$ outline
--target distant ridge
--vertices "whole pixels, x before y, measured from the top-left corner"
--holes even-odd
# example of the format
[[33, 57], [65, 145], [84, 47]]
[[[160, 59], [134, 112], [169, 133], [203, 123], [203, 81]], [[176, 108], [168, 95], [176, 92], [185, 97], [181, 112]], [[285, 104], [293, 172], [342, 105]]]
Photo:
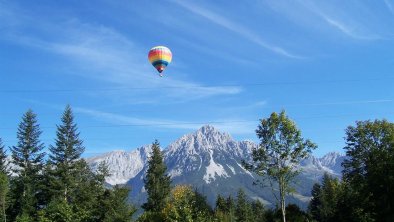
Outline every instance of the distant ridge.
[[[211, 125], [205, 125], [193, 133], [187, 134], [179, 138], [164, 149], [164, 158], [168, 168], [168, 174], [172, 176], [173, 184], [190, 184], [199, 190], [208, 197], [208, 201], [213, 204], [217, 194], [226, 195], [235, 195], [239, 188], [243, 188], [250, 198], [262, 200], [266, 204], [272, 204], [274, 199], [269, 188], [262, 188], [258, 186], [254, 186], [253, 182], [257, 176], [244, 169], [241, 164], [242, 159], [250, 160], [252, 148], [258, 146], [250, 141], [236, 141], [227, 133], [221, 132]], [[111, 175], [105, 180], [110, 184], [126, 184], [132, 188], [131, 199], [142, 203], [145, 199], [145, 191], [143, 187], [143, 179], [145, 175], [147, 161], [151, 150], [151, 146], [144, 146], [130, 152], [122, 151], [115, 151], [106, 153], [97, 157], [87, 158], [87, 162], [95, 169], [100, 161], [106, 161], [109, 166]], [[309, 200], [311, 189], [314, 183], [319, 181], [325, 172], [340, 178], [342, 169], [341, 164], [345, 156], [335, 152], [330, 152], [320, 158], [311, 156], [301, 161], [301, 163], [298, 167], [302, 171], [295, 185], [297, 193], [290, 197], [288, 201], [296, 203], [305, 208]]]

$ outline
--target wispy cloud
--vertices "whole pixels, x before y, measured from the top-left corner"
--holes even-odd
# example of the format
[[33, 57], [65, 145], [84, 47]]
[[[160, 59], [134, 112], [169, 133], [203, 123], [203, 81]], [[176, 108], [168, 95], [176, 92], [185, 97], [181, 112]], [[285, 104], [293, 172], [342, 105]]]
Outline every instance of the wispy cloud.
[[243, 26], [236, 23], [224, 17], [209, 10], [190, 3], [185, 1], [174, 0], [174, 2], [186, 9], [209, 20], [210, 21], [231, 31], [236, 33], [241, 36], [242, 36], [250, 41], [255, 43], [260, 46], [266, 49], [271, 51], [276, 54], [290, 58], [301, 59], [304, 57], [292, 53], [285, 49], [281, 47], [274, 44], [269, 43], [265, 41], [259, 36]]
[[[382, 39], [387, 31], [385, 24], [387, 20], [377, 15], [366, 5], [361, 1], [343, 2], [345, 1], [317, 1], [303, 0], [291, 1], [291, 2], [277, 0], [279, 1], [264, 1], [264, 6], [267, 6], [277, 13], [282, 14], [292, 22], [307, 28], [309, 31], [312, 27], [315, 30], [322, 31], [325, 33], [328, 31], [333, 33], [338, 32], [352, 39], [363, 40], [375, 40]], [[348, 10], [344, 10], [345, 7]]]
[[390, 0], [384, 0], [385, 3], [389, 10], [393, 13], [394, 13], [394, 3], [390, 2]]
[[194, 121], [192, 122], [175, 120], [165, 119], [155, 119], [137, 118], [124, 115], [117, 114], [91, 109], [79, 107], [74, 107], [74, 112], [82, 113], [103, 121], [113, 124], [114, 127], [131, 126], [136, 126], [153, 127], [156, 129], [180, 129], [195, 130], [206, 124], [212, 125], [217, 127], [220, 129], [233, 134], [248, 134], [253, 133], [256, 123], [248, 120], [238, 119], [219, 119], [208, 121], [200, 121], [202, 122]]
[[332, 18], [329, 16], [317, 10], [315, 12], [326, 22], [331, 26], [342, 32], [344, 34], [348, 36], [356, 39], [360, 39], [371, 40], [380, 39], [381, 37], [375, 34], [373, 34], [357, 31], [357, 29], [355, 26], [351, 26], [347, 24], [345, 24], [345, 21], [340, 21], [342, 20]]
[[[176, 102], [188, 101], [213, 96], [229, 94], [237, 94], [243, 91], [241, 87], [207, 87], [195, 82], [184, 79], [177, 79], [175, 72], [172, 78], [158, 78], [155, 74], [154, 70], [147, 61], [146, 53], [147, 49], [140, 46], [114, 29], [99, 25], [94, 25], [81, 22], [75, 19], [65, 22], [60, 26], [41, 19], [26, 15], [17, 22], [23, 25], [3, 30], [3, 38], [27, 46], [32, 47], [52, 53], [63, 56], [64, 59], [68, 60], [69, 70], [79, 70], [73, 74], [92, 80], [104, 82], [118, 88], [139, 88], [144, 90], [137, 91], [131, 99], [129, 91], [114, 91], [110, 92], [110, 96], [118, 96], [130, 102], [136, 103], [154, 94], [156, 102], [161, 101], [165, 98], [176, 98]], [[39, 24], [34, 26], [36, 30], [33, 33], [17, 34], [23, 31], [24, 27], [32, 25], [32, 21]], [[178, 58], [177, 63], [182, 63]], [[2, 13], [6, 17], [6, 13]], [[102, 91], [100, 95], [104, 95]]]

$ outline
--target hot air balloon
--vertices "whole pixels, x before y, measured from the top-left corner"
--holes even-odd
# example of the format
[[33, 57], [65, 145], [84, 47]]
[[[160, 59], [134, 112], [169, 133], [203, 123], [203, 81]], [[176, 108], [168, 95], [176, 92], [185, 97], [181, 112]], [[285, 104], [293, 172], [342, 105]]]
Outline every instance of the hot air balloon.
[[172, 59], [172, 55], [171, 50], [164, 46], [157, 46], [152, 48], [151, 48], [148, 55], [148, 58], [151, 64], [156, 68], [159, 73], [160, 77], [164, 76], [162, 74], [162, 73], [167, 66], [171, 61]]

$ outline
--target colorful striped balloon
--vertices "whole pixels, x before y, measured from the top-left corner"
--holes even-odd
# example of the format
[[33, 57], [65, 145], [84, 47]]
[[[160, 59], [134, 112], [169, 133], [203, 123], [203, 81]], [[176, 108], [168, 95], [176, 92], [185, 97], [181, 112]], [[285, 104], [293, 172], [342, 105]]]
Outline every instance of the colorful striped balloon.
[[157, 46], [150, 49], [148, 56], [148, 58], [150, 62], [157, 70], [160, 74], [161, 77], [163, 75], [161, 74], [163, 71], [171, 61], [172, 59], [172, 54], [170, 50], [167, 47], [163, 46]]

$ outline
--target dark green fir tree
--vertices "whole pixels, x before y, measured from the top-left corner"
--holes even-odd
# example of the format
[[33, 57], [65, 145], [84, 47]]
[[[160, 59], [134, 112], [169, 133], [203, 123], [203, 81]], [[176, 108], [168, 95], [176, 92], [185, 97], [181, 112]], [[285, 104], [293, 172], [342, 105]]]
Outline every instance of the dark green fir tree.
[[49, 148], [50, 152], [49, 157], [49, 164], [51, 165], [51, 169], [48, 174], [50, 178], [51, 190], [52, 195], [61, 198], [66, 202], [70, 202], [70, 194], [76, 185], [76, 174], [78, 173], [76, 170], [77, 162], [84, 151], [83, 143], [79, 136], [77, 126], [74, 121], [74, 118], [71, 107], [67, 105], [61, 119], [61, 124], [57, 126], [56, 138], [55, 145], [51, 145]]
[[317, 221], [321, 221], [320, 208], [321, 210], [322, 200], [322, 193], [321, 186], [319, 183], [315, 183], [312, 188], [311, 195], [312, 193], [312, 197], [310, 202], [308, 206], [308, 211], [312, 218]]
[[8, 175], [8, 166], [7, 157], [4, 144], [3, 143], [1, 137], [0, 140], [0, 172], [5, 174]]
[[163, 160], [163, 157], [159, 142], [156, 140], [152, 145], [152, 152], [150, 157], [148, 161], [148, 168], [146, 177], [144, 180], [145, 184], [145, 188], [147, 192], [148, 196], [147, 202], [141, 206], [147, 211], [157, 213], [161, 212], [165, 205], [166, 198], [169, 196], [171, 187], [171, 181], [170, 177], [166, 173], [167, 168]]
[[236, 209], [235, 214], [238, 222], [252, 222], [254, 221], [253, 218], [251, 205], [249, 201], [248, 201], [245, 193], [241, 188], [238, 192], [237, 198]]
[[41, 195], [40, 184], [42, 180], [43, 159], [45, 155], [43, 151], [44, 145], [39, 138], [42, 133], [37, 122], [36, 114], [32, 110], [28, 110], [23, 116], [18, 128], [17, 135], [18, 140], [17, 145], [11, 147], [12, 157], [12, 162], [16, 167], [13, 168], [13, 172], [16, 176], [11, 182], [11, 194], [13, 201], [13, 206], [9, 208], [11, 209], [11, 219], [17, 218], [18, 220], [27, 219], [35, 215], [39, 207], [38, 198]]

